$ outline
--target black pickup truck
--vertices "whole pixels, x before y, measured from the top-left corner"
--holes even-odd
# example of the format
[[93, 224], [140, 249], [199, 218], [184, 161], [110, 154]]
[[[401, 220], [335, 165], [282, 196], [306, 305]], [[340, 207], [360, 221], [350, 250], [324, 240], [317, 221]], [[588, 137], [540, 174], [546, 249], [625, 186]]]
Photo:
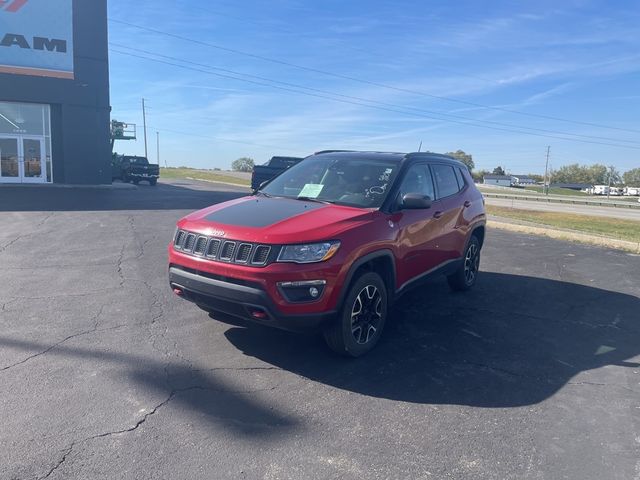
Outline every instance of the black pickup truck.
[[138, 156], [114, 155], [112, 162], [112, 179], [120, 179], [126, 183], [131, 182], [137, 185], [141, 181], [148, 181], [151, 186], [155, 186], [159, 177], [159, 165], [149, 163], [147, 158]]
[[251, 181], [251, 188], [254, 190], [258, 189], [261, 184], [273, 178], [286, 170], [292, 166], [300, 162], [304, 158], [296, 157], [274, 156], [266, 164], [254, 166]]

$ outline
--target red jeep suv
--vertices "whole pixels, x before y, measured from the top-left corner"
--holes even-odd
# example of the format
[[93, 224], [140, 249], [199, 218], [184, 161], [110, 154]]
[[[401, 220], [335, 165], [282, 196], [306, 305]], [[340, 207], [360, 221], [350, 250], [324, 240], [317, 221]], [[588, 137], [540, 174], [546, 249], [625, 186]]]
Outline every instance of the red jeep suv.
[[262, 186], [252, 195], [218, 204], [193, 213], [180, 220], [169, 250], [169, 283], [174, 292], [213, 314], [220, 312], [289, 330], [322, 332], [330, 348], [345, 355], [359, 356], [373, 348], [380, 338], [392, 304], [403, 293], [431, 275], [444, 274], [453, 290], [466, 290], [473, 286], [477, 277], [486, 221], [483, 197], [475, 186], [466, 166], [451, 157], [430, 153], [399, 153], [324, 151], [310, 156]]

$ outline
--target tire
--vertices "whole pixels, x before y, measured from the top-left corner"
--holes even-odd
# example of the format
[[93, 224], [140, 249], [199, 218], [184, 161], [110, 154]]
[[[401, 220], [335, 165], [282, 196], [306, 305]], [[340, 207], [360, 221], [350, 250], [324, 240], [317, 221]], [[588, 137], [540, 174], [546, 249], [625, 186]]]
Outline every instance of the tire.
[[139, 184], [139, 180], [137, 179], [133, 179], [132, 182], [134, 185], [138, 185]]
[[157, 179], [150, 179], [149, 181], [149, 185], [152, 186], [156, 186], [157, 182]]
[[475, 235], [472, 235], [465, 249], [462, 259], [463, 260], [457, 271], [447, 277], [448, 283], [450, 287], [453, 291], [467, 291], [475, 285], [479, 273], [480, 253], [481, 247], [479, 241]]
[[375, 347], [380, 338], [386, 321], [388, 310], [388, 296], [385, 284], [378, 273], [370, 272], [362, 275], [353, 283], [345, 298], [337, 320], [324, 333], [324, 337], [327, 344], [333, 351], [345, 356], [358, 357], [363, 355]]

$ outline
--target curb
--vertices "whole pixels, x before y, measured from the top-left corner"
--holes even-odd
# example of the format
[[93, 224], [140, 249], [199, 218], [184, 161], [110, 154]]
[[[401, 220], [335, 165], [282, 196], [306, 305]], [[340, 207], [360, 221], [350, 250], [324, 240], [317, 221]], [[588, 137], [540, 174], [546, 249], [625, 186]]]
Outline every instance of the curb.
[[214, 183], [227, 185], [245, 188], [250, 190], [250, 185], [246, 185], [235, 183], [220, 181], [190, 177], [184, 177], [189, 180], [205, 182], [210, 183]]
[[41, 184], [35, 183], [31, 184], [17, 183], [0, 183], [0, 188], [22, 188], [55, 189], [85, 189], [108, 190], [129, 190], [138, 188], [136, 185], [117, 182], [119, 183], [94, 185], [86, 184], [65, 184], [47, 183]]

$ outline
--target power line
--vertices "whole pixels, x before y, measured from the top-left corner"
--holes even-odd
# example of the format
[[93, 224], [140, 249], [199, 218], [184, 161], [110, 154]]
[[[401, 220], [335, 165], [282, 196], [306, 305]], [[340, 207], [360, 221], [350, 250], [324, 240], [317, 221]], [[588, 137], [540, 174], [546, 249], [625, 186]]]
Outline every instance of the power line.
[[374, 100], [350, 95], [346, 95], [283, 81], [276, 80], [266, 77], [239, 72], [228, 69], [195, 62], [161, 54], [116, 43], [110, 41], [110, 45], [166, 59], [200, 67], [232, 74], [256, 79], [299, 89], [306, 90], [348, 99], [366, 102], [374, 104], [426, 113], [430, 115], [438, 115], [465, 120], [473, 122], [486, 123], [511, 128], [515, 128], [546, 133], [564, 135], [582, 138], [627, 143], [634, 144], [640, 146], [640, 142], [636, 141], [615, 138], [590, 135], [585, 135], [555, 130], [529, 127], [494, 121], [477, 119], [465, 116], [418, 108]]
[[[217, 76], [220, 77], [267, 87], [309, 96], [326, 99], [333, 101], [386, 111], [458, 124], [506, 132], [523, 134], [533, 136], [551, 138], [576, 142], [618, 147], [623, 148], [640, 150], [640, 146], [624, 145], [619, 144], [570, 138], [555, 135], [551, 135], [520, 130], [503, 128], [485, 125], [472, 122], [481, 122], [477, 120], [467, 121], [460, 121], [436, 117], [415, 112], [384, 107], [368, 103], [362, 103], [362, 101], [374, 103], [373, 101], [339, 94], [327, 93], [329, 94], [318, 94], [280, 86], [225, 74], [179, 64], [132, 53], [111, 49], [112, 52], [133, 57], [168, 65], [184, 69]], [[343, 97], [342, 99], [326, 95], [333, 95]], [[401, 105], [399, 108], [408, 108]], [[353, 101], [347, 98], [353, 98]]]
[[252, 142], [231, 139], [225, 138], [206, 135], [196, 134], [197, 133], [179, 131], [171, 129], [163, 128], [158, 127], [149, 125], [149, 128], [154, 129], [159, 132], [163, 132], [200, 138], [239, 144], [248, 145], [271, 149], [271, 150], [286, 151], [290, 152], [301, 153], [297, 150], [293, 150], [288, 148], [282, 148], [277, 146], [261, 144]]
[[257, 59], [264, 61], [324, 75], [402, 92], [470, 106], [526, 116], [596, 127], [635, 133], [640, 133], [640, 130], [631, 129], [575, 120], [566, 119], [549, 115], [537, 114], [477, 103], [444, 96], [441, 96], [372, 81], [360, 78], [296, 64], [289, 62], [248, 52], [194, 39], [180, 35], [135, 24], [120, 20], [109, 18], [109, 21], [120, 24], [136, 28], [153, 33], [208, 47], [235, 54]]

